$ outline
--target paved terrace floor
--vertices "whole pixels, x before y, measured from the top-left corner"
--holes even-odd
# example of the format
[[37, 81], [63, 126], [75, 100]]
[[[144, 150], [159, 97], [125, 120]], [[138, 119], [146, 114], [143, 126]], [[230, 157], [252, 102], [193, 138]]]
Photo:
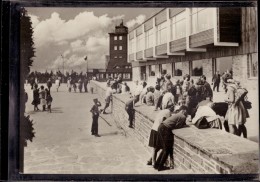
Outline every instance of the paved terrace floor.
[[58, 93], [52, 88], [53, 103], [52, 106], [53, 113], [43, 112], [34, 112], [31, 104], [32, 100], [32, 91], [29, 85], [25, 87], [29, 97], [26, 107], [26, 113], [30, 115], [34, 122], [35, 136], [32, 142], [28, 142], [28, 146], [25, 147], [24, 166], [24, 173], [37, 174], [126, 174], [179, 174], [192, 173], [189, 171], [185, 171], [178, 169], [164, 171], [158, 172], [151, 167], [145, 164], [150, 155], [144, 147], [137, 140], [124, 135], [124, 132], [116, 126], [110, 115], [102, 115], [111, 126], [108, 125], [103, 119], [99, 118], [99, 133], [102, 137], [95, 137], [91, 135], [91, 114], [89, 111], [93, 103], [92, 100], [98, 95], [86, 93], [69, 93], [65, 84], [62, 84]]

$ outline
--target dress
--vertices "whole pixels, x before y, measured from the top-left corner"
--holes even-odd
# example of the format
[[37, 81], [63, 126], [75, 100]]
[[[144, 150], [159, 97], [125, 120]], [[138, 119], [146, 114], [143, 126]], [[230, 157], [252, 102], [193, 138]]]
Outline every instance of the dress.
[[246, 110], [244, 107], [242, 102], [240, 101], [239, 100], [238, 104], [233, 103], [235, 102], [235, 94], [236, 86], [233, 84], [231, 84], [227, 86], [227, 97], [226, 101], [230, 102], [229, 103], [228, 110], [226, 114], [225, 119], [227, 120], [229, 125], [235, 125], [244, 124], [246, 121]]
[[157, 141], [158, 135], [158, 128], [161, 123], [162, 123], [164, 118], [166, 119], [167, 118], [171, 116], [171, 113], [169, 109], [164, 109], [166, 110], [162, 110], [157, 114], [152, 127], [150, 134], [148, 146], [156, 148]]

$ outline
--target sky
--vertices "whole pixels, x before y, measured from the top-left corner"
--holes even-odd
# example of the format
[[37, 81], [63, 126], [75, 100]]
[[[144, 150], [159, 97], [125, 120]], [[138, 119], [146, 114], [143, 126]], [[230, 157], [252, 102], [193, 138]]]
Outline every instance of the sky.
[[[51, 71], [63, 70], [63, 62], [65, 71], [85, 71], [88, 65], [88, 69], [96, 68], [97, 69], [101, 69], [105, 67], [105, 56], [109, 54], [109, 32], [113, 32], [116, 25], [119, 25], [123, 19], [124, 24], [130, 29], [140, 24], [162, 9], [160, 8], [61, 8], [40, 7], [36, 8], [26, 8], [27, 12], [31, 19], [33, 30], [33, 35], [35, 51], [34, 61], [31, 70], [43, 72], [53, 70]], [[87, 56], [88, 63], [83, 59]]]

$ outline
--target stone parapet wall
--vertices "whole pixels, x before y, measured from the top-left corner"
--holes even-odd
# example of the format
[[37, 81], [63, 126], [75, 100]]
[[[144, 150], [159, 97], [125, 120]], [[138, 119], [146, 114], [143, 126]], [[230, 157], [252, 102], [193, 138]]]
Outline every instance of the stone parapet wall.
[[[180, 167], [186, 170], [189, 170], [196, 174], [257, 174], [258, 172], [259, 155], [257, 143], [236, 136], [228, 133], [222, 130], [212, 129], [207, 129], [201, 130], [192, 126], [172, 131], [174, 134], [174, 163], [175, 167]], [[129, 95], [123, 94], [115, 94], [113, 96], [112, 117], [114, 117], [116, 123], [125, 131], [128, 136], [138, 139], [150, 152], [152, 149], [148, 147], [148, 142], [151, 128], [153, 124], [153, 120], [157, 113], [153, 111], [153, 107], [151, 106], [142, 105], [135, 107], [135, 125], [134, 129], [129, 128], [128, 116], [125, 110], [125, 102], [129, 99]], [[93, 85], [95, 85], [95, 89], [99, 96], [104, 100], [105, 88], [100, 82], [93, 81]], [[148, 156], [144, 161], [150, 157]]]

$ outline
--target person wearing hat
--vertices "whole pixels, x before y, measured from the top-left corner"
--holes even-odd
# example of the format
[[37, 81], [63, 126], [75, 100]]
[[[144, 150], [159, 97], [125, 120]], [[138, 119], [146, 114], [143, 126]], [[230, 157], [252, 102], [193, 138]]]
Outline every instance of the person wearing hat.
[[100, 114], [99, 108], [101, 105], [101, 104], [96, 97], [94, 100], [93, 98], [94, 104], [91, 109], [90, 111], [92, 114], [92, 124], [91, 131], [92, 135], [97, 136], [95, 137], [100, 137], [100, 135], [98, 133], [98, 124], [99, 112]]

